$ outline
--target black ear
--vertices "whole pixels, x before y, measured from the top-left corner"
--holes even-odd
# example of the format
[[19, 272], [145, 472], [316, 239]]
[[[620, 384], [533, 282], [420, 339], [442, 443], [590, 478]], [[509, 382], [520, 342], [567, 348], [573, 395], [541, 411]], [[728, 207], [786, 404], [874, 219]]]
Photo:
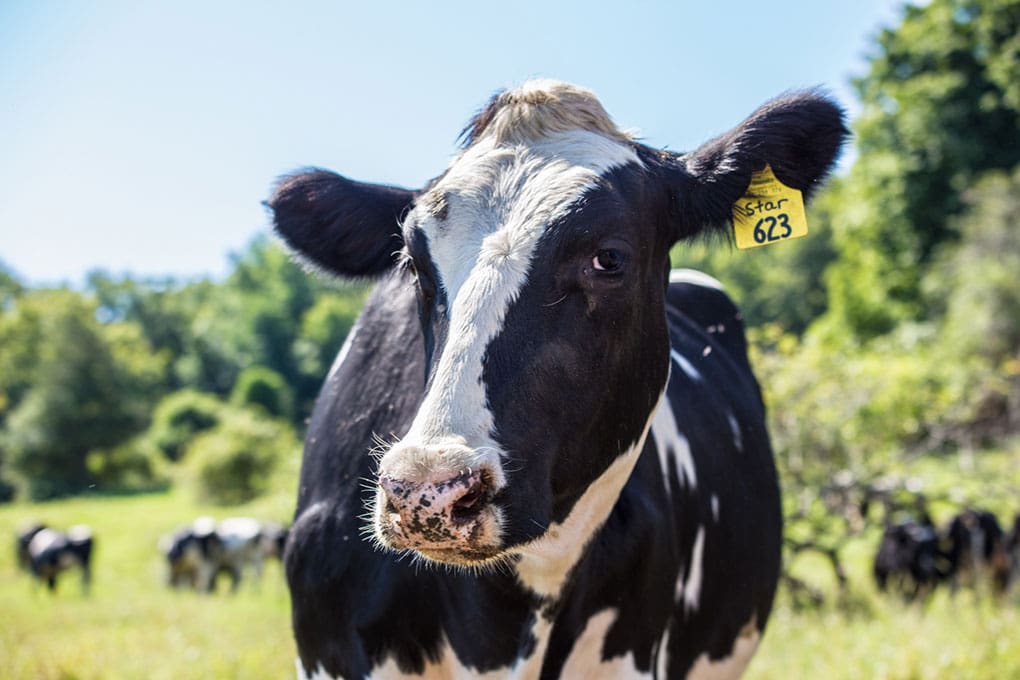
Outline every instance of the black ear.
[[290, 247], [316, 265], [332, 273], [349, 277], [369, 277], [381, 274], [395, 263], [394, 254], [402, 248], [400, 220], [414, 198], [414, 192], [396, 187], [356, 182], [326, 170], [312, 169], [283, 177], [267, 204], [273, 212], [275, 230]]
[[667, 159], [667, 180], [674, 195], [676, 239], [680, 239], [713, 231], [722, 231], [732, 224], [732, 207], [748, 188], [752, 173], [769, 164], [778, 179], [785, 184], [801, 191], [805, 200], [819, 187], [831, 169], [848, 134], [842, 109], [822, 93], [810, 90], [785, 95], [764, 104], [734, 129], [707, 142], [694, 151]]

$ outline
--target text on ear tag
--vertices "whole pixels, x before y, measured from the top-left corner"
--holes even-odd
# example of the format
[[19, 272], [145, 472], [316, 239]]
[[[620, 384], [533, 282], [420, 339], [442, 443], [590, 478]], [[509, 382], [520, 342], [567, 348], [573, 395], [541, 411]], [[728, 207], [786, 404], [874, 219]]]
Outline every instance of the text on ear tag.
[[748, 249], [805, 236], [808, 232], [805, 210], [801, 191], [787, 186], [778, 180], [767, 163], [763, 170], [753, 172], [747, 192], [733, 205], [733, 220], [737, 248]]

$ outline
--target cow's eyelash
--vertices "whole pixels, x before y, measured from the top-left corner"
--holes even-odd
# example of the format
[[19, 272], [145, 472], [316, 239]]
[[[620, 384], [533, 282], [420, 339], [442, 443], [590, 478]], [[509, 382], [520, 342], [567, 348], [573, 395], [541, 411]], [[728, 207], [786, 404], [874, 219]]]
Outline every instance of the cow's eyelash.
[[394, 253], [397, 267], [402, 271], [410, 271], [414, 273], [415, 269], [413, 260], [407, 248], [404, 247]]

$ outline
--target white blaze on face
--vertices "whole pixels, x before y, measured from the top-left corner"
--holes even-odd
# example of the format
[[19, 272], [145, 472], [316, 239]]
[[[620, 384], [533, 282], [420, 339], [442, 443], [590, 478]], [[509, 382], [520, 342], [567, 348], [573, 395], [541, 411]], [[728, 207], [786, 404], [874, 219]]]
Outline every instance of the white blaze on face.
[[423, 207], [431, 203], [426, 197], [409, 217], [425, 234], [439, 280], [448, 300], [449, 330], [437, 364], [431, 387], [401, 447], [451, 442], [473, 449], [499, 449], [490, 436], [495, 428], [482, 381], [483, 360], [487, 347], [502, 329], [507, 311], [526, 283], [534, 251], [542, 235], [611, 169], [640, 161], [632, 147], [593, 132], [576, 130], [553, 133], [525, 145], [497, 146], [492, 139], [484, 136], [455, 159], [446, 173], [429, 193], [445, 206], [439, 217]]

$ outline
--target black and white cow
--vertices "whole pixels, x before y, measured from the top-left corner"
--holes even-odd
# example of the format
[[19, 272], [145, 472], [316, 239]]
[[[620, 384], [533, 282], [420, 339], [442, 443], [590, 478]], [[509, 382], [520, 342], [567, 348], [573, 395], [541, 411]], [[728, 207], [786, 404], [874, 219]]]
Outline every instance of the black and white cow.
[[215, 521], [208, 517], [201, 517], [161, 540], [160, 547], [167, 562], [167, 583], [173, 588], [189, 587], [196, 590], [207, 592], [213, 589], [219, 561], [223, 552], [223, 543], [216, 531]]
[[38, 524], [19, 532], [18, 538], [18, 563], [46, 585], [50, 591], [56, 591], [58, 574], [73, 568], [81, 570], [82, 588], [84, 592], [88, 592], [91, 582], [91, 561], [93, 549], [93, 536], [90, 528], [83, 525], [72, 526], [67, 532], [57, 530]]
[[1002, 595], [1006, 590], [1010, 579], [1010, 566], [1006, 542], [1007, 537], [995, 515], [985, 510], [967, 508], [950, 519], [943, 541], [947, 544], [943, 549], [949, 562], [948, 574], [953, 592], [962, 586], [979, 589], [990, 587], [991, 592]]
[[942, 578], [946, 576], [945, 560], [940, 551], [938, 530], [926, 514], [919, 520], [911, 519], [890, 523], [885, 528], [873, 564], [873, 572], [878, 588], [883, 591], [889, 589], [909, 600], [926, 597], [932, 593]]
[[443, 174], [419, 191], [362, 183], [314, 168], [284, 178], [269, 202], [278, 233], [311, 264], [335, 275], [381, 279], [326, 379], [309, 425], [297, 507], [285, 557], [301, 676], [357, 678], [423, 674], [432, 677], [733, 677], [747, 665], [768, 618], [779, 573], [781, 520], [779, 493], [759, 390], [746, 359], [739, 313], [712, 278], [692, 273], [669, 274], [669, 251], [675, 242], [725, 230], [753, 172], [769, 164], [783, 182], [809, 195], [828, 171], [846, 134], [841, 111], [818, 92], [792, 94], [767, 103], [736, 128], [686, 155], [651, 149], [618, 130], [592, 92], [563, 83], [539, 80], [496, 95], [465, 129], [463, 148]]
[[186, 586], [209, 593], [216, 589], [216, 581], [219, 574], [225, 573], [231, 578], [231, 590], [236, 592], [245, 571], [251, 571], [256, 582], [261, 579], [264, 561], [271, 556], [281, 560], [287, 532], [285, 528], [275, 523], [264, 524], [253, 518], [245, 517], [234, 517], [215, 522], [211, 517], [201, 517], [162, 541], [161, 546], [167, 561], [169, 586], [176, 588]]

